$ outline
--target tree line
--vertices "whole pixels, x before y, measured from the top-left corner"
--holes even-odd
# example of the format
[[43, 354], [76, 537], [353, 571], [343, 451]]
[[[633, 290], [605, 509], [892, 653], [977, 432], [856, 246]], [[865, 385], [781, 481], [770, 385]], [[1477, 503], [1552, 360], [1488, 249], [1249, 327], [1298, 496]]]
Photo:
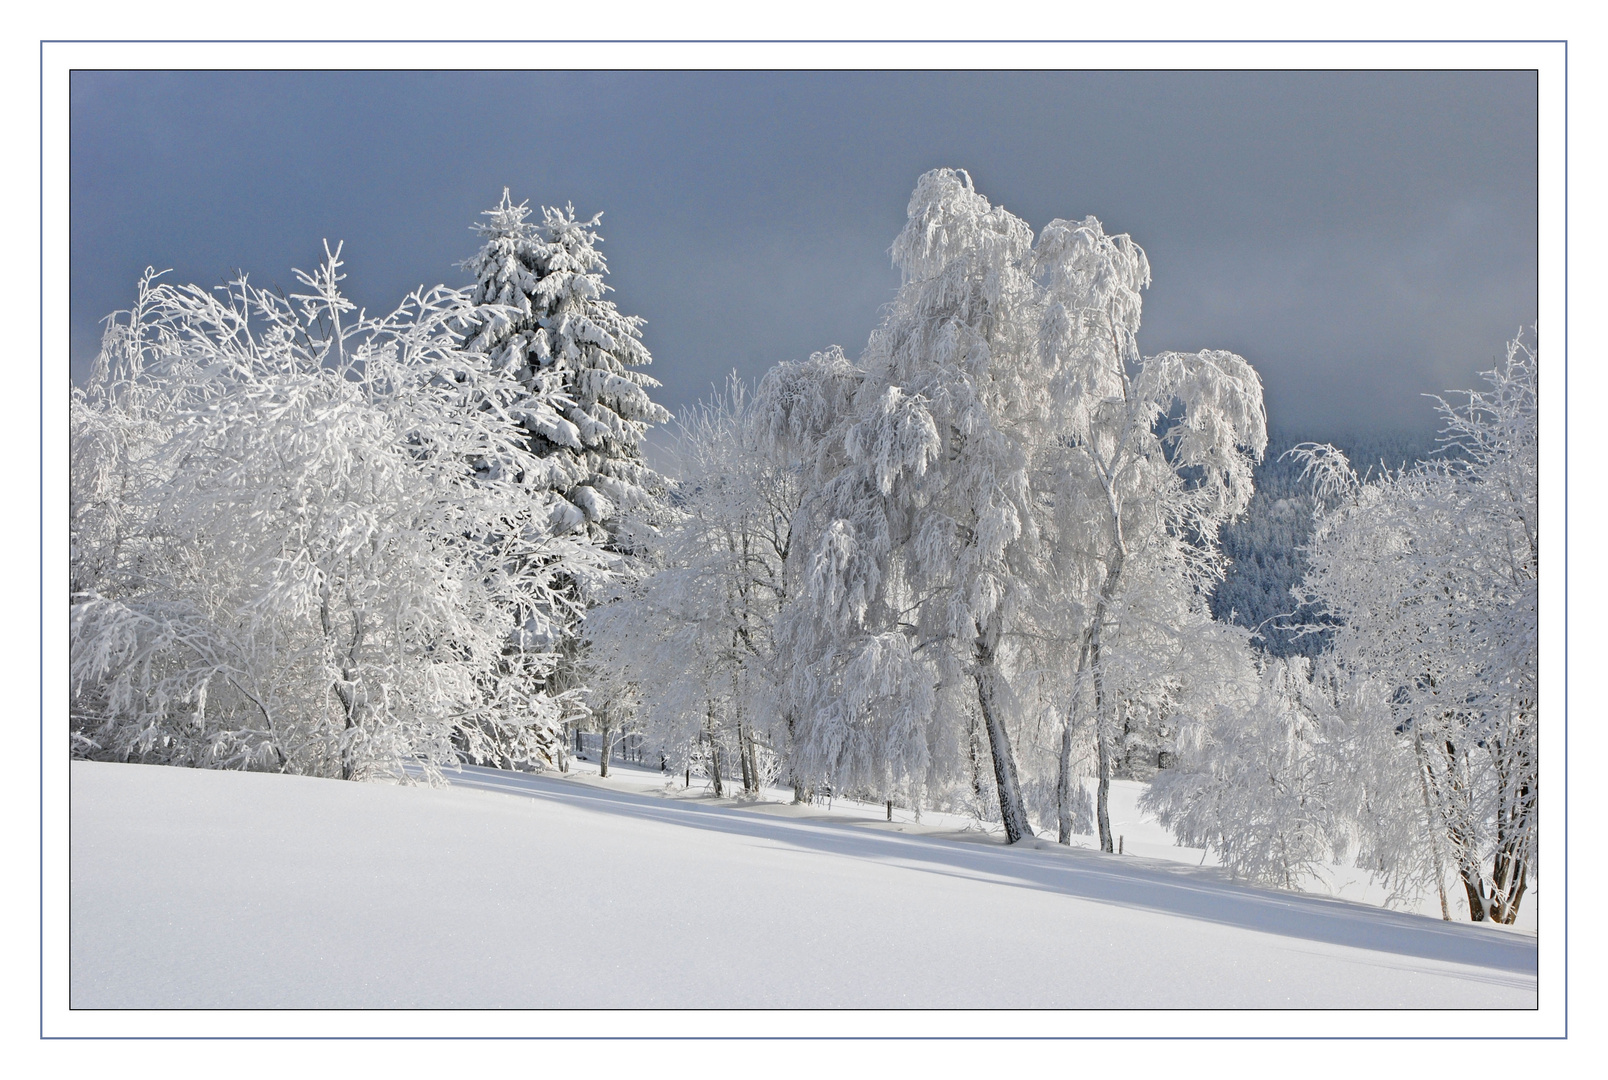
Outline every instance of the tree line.
[[72, 396], [72, 743], [81, 756], [356, 778], [433, 778], [463, 762], [566, 770], [579, 728], [602, 731], [603, 769], [617, 731], [670, 771], [751, 797], [779, 782], [803, 801], [828, 790], [999, 821], [1010, 843], [1043, 829], [1113, 845], [1107, 803], [1113, 777], [1152, 778], [1147, 803], [1183, 842], [1210, 845], [1236, 873], [1289, 886], [1328, 858], [1354, 858], [1410, 894], [1460, 881], [1470, 917], [1512, 921], [1535, 864], [1535, 367], [1533, 350], [1516, 341], [1485, 391], [1442, 409], [1448, 453], [1358, 476], [1335, 447], [1304, 444], [1271, 461], [1260, 377], [1245, 359], [1221, 349], [1142, 355], [1138, 342], [1147, 255], [1092, 217], [1032, 227], [978, 193], [966, 172], [940, 169], [920, 177], [892, 252], [902, 285], [857, 357], [835, 346], [723, 391], [675, 421], [662, 475], [643, 456], [647, 431], [671, 418], [652, 398], [640, 323], [609, 301], [597, 219], [503, 200], [484, 216], [471, 289], [418, 290], [392, 313], [369, 317], [340, 295], [339, 248], [288, 297], [239, 280], [217, 291], [168, 284], [148, 271], [133, 309], [111, 317], [93, 375]]

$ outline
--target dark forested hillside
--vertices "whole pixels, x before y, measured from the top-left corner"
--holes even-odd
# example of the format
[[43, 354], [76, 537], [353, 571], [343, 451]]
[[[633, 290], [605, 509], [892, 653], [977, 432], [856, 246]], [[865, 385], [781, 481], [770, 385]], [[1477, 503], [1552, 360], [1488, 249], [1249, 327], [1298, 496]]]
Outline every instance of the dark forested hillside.
[[[1232, 563], [1212, 598], [1213, 617], [1257, 630], [1260, 644], [1274, 655], [1314, 655], [1321, 649], [1326, 633], [1312, 630], [1313, 614], [1298, 603], [1292, 591], [1300, 582], [1306, 570], [1304, 548], [1311, 531], [1315, 500], [1300, 479], [1301, 464], [1283, 455], [1293, 446], [1308, 439], [1277, 429], [1271, 434], [1265, 458], [1255, 471], [1255, 494], [1244, 516], [1221, 531], [1223, 550]], [[1360, 475], [1398, 468], [1436, 453], [1440, 446], [1432, 432], [1392, 432], [1337, 436], [1330, 440], [1347, 454]]]

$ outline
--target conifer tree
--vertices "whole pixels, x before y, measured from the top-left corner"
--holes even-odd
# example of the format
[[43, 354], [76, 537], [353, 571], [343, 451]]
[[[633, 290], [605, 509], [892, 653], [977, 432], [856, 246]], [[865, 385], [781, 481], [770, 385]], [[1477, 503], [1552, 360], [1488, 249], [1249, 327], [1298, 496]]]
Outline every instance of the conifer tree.
[[652, 361], [641, 341], [641, 318], [623, 315], [606, 296], [606, 260], [597, 248], [599, 215], [579, 220], [572, 209], [543, 208], [543, 222], [533, 223], [527, 203], [513, 204], [506, 188], [501, 201], [478, 227], [484, 242], [480, 252], [463, 264], [477, 279], [470, 296], [474, 309], [465, 326], [466, 348], [486, 355], [528, 387], [528, 398], [516, 411], [545, 470], [534, 485], [551, 493], [548, 503], [555, 524], [616, 547], [621, 512], [644, 504], [660, 481], [644, 462], [640, 446], [649, 426], [669, 420], [669, 413], [648, 396], [660, 383], [638, 370]]

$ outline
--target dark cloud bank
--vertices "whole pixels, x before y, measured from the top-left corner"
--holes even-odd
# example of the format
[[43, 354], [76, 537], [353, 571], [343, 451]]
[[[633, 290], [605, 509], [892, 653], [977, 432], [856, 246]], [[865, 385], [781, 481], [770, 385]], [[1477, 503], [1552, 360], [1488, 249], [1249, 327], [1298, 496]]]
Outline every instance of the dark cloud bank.
[[468, 226], [510, 186], [515, 198], [602, 212], [616, 302], [648, 320], [646, 336], [669, 408], [686, 407], [733, 367], [748, 377], [836, 342], [856, 354], [898, 282], [886, 256], [916, 176], [937, 165], [970, 169], [979, 190], [1034, 225], [1090, 213], [1145, 246], [1155, 271], [1140, 342], [1145, 349], [1220, 347], [1243, 353], [1263, 373], [1274, 426], [1317, 438], [1354, 430], [1427, 430], [1434, 420], [1422, 394], [1470, 385], [1536, 310], [1536, 81], [1532, 72], [459, 73], [224, 73], [75, 72], [72, 85], [72, 358], [79, 379], [96, 349], [99, 318], [131, 301], [137, 275], [151, 263], [186, 281], [217, 284], [238, 266], [260, 281], [291, 282], [290, 267], [316, 263], [322, 238], [345, 239], [350, 295], [378, 308], [420, 282], [465, 282], [455, 264], [476, 248]]

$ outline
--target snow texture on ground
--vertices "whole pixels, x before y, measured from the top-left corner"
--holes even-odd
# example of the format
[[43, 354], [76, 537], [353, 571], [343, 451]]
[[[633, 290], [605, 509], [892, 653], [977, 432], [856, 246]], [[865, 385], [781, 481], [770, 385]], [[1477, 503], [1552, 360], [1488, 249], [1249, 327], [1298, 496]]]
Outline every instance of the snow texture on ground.
[[905, 810], [889, 825], [881, 808], [842, 803], [826, 808], [713, 800], [655, 772], [621, 767], [606, 781], [583, 765], [568, 777], [467, 770], [446, 788], [354, 784], [298, 777], [80, 762], [72, 763], [71, 998], [73, 1008], [576, 1007], [1122, 1007], [1535, 1008], [1536, 950], [1533, 934], [1440, 921], [1339, 900], [1243, 887], [1209, 866], [1064, 848], [1044, 840], [1007, 848], [998, 837], [928, 813], [917, 826]]

